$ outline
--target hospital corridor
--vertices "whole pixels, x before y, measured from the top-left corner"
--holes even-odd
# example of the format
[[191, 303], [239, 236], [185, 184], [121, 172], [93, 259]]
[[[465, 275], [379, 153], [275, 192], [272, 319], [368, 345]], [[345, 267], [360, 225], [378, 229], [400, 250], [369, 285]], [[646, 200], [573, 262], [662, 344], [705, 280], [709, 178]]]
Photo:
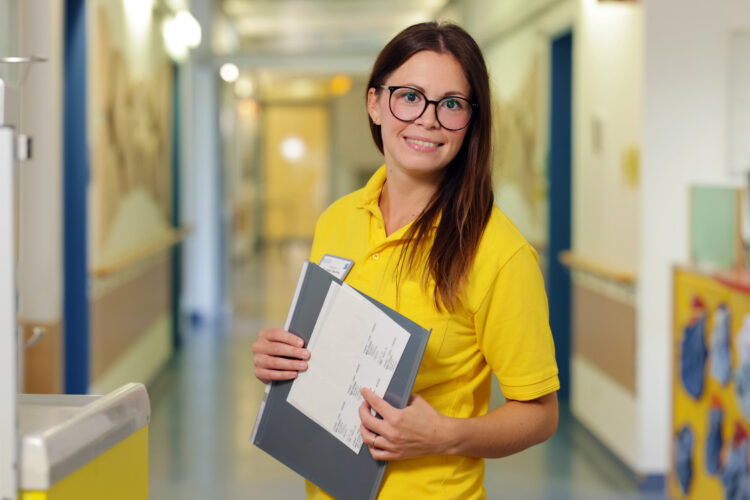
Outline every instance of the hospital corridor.
[[745, 0], [0, 0], [0, 500], [357, 500], [429, 499], [549, 500], [734, 500], [750, 498], [750, 3]]

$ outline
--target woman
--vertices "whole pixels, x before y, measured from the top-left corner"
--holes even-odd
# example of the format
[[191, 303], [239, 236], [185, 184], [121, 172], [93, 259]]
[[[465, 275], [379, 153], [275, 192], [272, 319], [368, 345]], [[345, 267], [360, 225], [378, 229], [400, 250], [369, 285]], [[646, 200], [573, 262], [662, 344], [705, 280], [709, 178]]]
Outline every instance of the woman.
[[[407, 28], [386, 45], [376, 61], [368, 84], [367, 105], [373, 138], [386, 160], [364, 188], [336, 201], [318, 220], [311, 257], [316, 263], [326, 253], [354, 260], [347, 283], [393, 308], [432, 331], [408, 407], [398, 410], [364, 388], [360, 431], [374, 459], [389, 461], [379, 499], [414, 498], [468, 499], [485, 498], [483, 457], [505, 457], [548, 439], [556, 430], [558, 380], [544, 287], [535, 252], [493, 202], [490, 161], [491, 139], [491, 107], [487, 70], [479, 47], [467, 33], [455, 25], [426, 23]], [[280, 329], [263, 330], [253, 347], [256, 376], [264, 382], [290, 379], [307, 367], [308, 354], [299, 338]], [[487, 413], [492, 372], [497, 376], [507, 403]], [[308, 498], [331, 498], [308, 482]], [[371, 408], [383, 417], [372, 417]]]

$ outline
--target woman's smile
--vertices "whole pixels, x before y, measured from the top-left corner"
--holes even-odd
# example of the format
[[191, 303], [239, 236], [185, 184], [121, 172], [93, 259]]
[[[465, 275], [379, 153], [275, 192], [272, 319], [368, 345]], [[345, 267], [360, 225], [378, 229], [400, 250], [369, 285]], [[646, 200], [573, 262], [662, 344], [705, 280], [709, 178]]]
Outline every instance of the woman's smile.
[[424, 139], [409, 137], [405, 137], [404, 139], [407, 144], [413, 149], [417, 151], [424, 152], [430, 152], [435, 151], [445, 143], [431, 141]]

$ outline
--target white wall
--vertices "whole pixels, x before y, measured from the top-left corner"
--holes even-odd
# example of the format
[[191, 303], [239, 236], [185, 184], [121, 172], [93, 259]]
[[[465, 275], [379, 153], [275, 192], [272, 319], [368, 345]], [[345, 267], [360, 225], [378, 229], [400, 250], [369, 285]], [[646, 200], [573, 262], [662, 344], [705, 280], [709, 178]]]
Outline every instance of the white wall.
[[724, 0], [720, 4], [698, 0], [653, 0], [645, 2], [645, 81], [643, 111], [642, 197], [640, 221], [641, 231], [638, 308], [638, 373], [640, 456], [643, 472], [664, 472], [669, 466], [672, 356], [671, 341], [671, 268], [673, 264], [687, 262], [689, 252], [688, 229], [689, 220], [688, 187], [692, 182], [725, 182], [730, 179], [726, 160], [728, 68], [728, 39], [733, 30], [750, 28], [750, 3], [745, 0]]
[[[3, 1], [0, 4], [0, 57], [15, 55], [18, 47], [18, 35], [17, 31], [18, 23], [17, 3], [13, 2]], [[7, 68], [0, 68], [0, 77], [5, 78], [9, 78], [3, 69]]]
[[[623, 166], [624, 153], [630, 148], [640, 148], [642, 135], [643, 65], [643, 7], [637, 3], [602, 3], [595, 0], [578, 0], [578, 14], [574, 34], [573, 144], [572, 227], [572, 248], [574, 252], [594, 262], [612, 269], [635, 273], [638, 266], [639, 216], [639, 187], [628, 183]], [[574, 354], [571, 361], [572, 369], [571, 408], [575, 416], [635, 472], [643, 470], [638, 451], [640, 441], [645, 439], [637, 427], [638, 396], [582, 355]], [[599, 285], [592, 288], [594, 292], [616, 300], [607, 287]], [[574, 286], [591, 287], [596, 281], [590, 283], [574, 276]]]
[[187, 224], [192, 224], [193, 230], [185, 242], [183, 267], [184, 285], [183, 308], [188, 312], [198, 314], [202, 319], [212, 321], [221, 315], [222, 287], [221, 282], [222, 270], [220, 213], [220, 176], [218, 118], [218, 75], [210, 65], [190, 65], [183, 75], [190, 80], [190, 98], [191, 115], [185, 123], [190, 133], [189, 154], [182, 158], [187, 163], [188, 175], [183, 177], [184, 206], [183, 218]]
[[[637, 188], [628, 185], [622, 167], [623, 152], [626, 148], [640, 145], [642, 130], [643, 32], [643, 8], [638, 4], [601, 3], [594, 0], [580, 0], [579, 16], [574, 35], [574, 84], [573, 239], [574, 251], [598, 263], [617, 270], [635, 272], [638, 264], [639, 218], [639, 193]], [[594, 145], [593, 128], [597, 120], [601, 127], [601, 146], [598, 150]]]
[[47, 62], [33, 65], [23, 88], [21, 132], [33, 137], [33, 159], [19, 164], [19, 250], [18, 285], [20, 294], [19, 316], [27, 321], [42, 323], [55, 323], [61, 320], [62, 300], [62, 168], [63, 22], [63, 6], [61, 0], [31, 0], [18, 3], [21, 23], [19, 52], [24, 55], [34, 54], [49, 58]]
[[180, 205], [182, 224], [193, 228], [183, 244], [183, 295], [181, 299], [181, 309], [184, 313], [197, 315], [204, 320], [212, 321], [221, 317], [225, 312], [223, 281], [225, 260], [222, 256], [222, 205], [219, 199], [221, 177], [219, 120], [218, 73], [210, 52], [211, 29], [214, 4], [209, 0], [191, 0], [190, 10], [202, 26], [202, 42], [199, 48], [191, 52], [189, 61], [181, 67], [181, 150]]

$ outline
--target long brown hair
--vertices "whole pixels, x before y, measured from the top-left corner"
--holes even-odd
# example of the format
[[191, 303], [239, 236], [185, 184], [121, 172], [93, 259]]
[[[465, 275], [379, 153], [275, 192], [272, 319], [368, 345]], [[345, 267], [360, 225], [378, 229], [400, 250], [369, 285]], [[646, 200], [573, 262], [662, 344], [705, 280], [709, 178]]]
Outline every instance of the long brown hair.
[[[440, 24], [429, 22], [411, 26], [398, 34], [383, 48], [375, 62], [367, 87], [379, 92], [387, 77], [417, 52], [428, 51], [452, 54], [461, 65], [471, 88], [471, 101], [477, 104], [462, 145], [456, 156], [445, 168], [444, 177], [432, 198], [405, 235], [407, 242], [402, 249], [397, 266], [397, 283], [405, 267], [413, 269], [415, 264], [423, 269], [423, 284], [431, 275], [435, 282], [435, 304], [439, 311], [442, 303], [449, 311], [455, 310], [459, 293], [467, 276], [492, 210], [493, 198], [490, 162], [491, 150], [491, 105], [488, 72], [480, 49], [468, 32], [453, 24]], [[440, 214], [440, 221], [426, 261], [419, 258], [422, 248], [428, 244], [431, 229]], [[379, 150], [383, 152], [381, 128], [370, 119], [370, 127], [373, 139]]]

